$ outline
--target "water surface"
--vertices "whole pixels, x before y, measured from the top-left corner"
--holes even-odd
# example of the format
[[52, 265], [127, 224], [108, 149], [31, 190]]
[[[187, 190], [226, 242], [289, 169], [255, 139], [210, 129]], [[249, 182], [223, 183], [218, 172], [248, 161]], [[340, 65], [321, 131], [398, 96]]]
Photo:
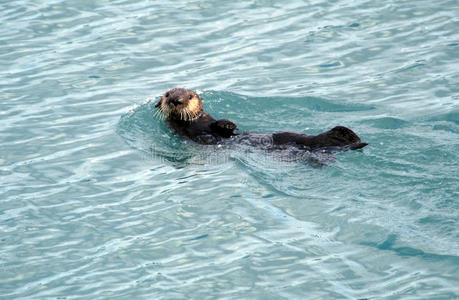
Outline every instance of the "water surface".
[[[248, 1], [243, 3], [186, 1], [15, 1], [0, 3], [0, 201], [0, 299], [446, 299], [459, 298], [458, 190], [459, 114], [459, 7], [456, 1], [286, 1]], [[362, 150], [339, 153], [322, 168], [300, 161], [284, 161], [256, 149], [203, 147], [180, 139], [155, 117], [154, 104], [160, 94], [176, 85], [197, 90], [204, 99], [204, 108], [215, 117], [233, 119], [241, 129], [262, 132], [289, 130], [315, 134], [340, 124], [351, 128], [371, 145]]]

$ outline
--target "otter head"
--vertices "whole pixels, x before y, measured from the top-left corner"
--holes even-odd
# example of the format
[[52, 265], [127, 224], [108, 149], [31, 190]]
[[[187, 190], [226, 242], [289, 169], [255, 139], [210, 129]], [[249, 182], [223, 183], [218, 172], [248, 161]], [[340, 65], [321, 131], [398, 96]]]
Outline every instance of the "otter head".
[[193, 91], [182, 88], [173, 88], [163, 94], [159, 102], [154, 106], [158, 108], [161, 115], [169, 119], [191, 121], [197, 118], [202, 114], [203, 110], [202, 103], [202, 99]]

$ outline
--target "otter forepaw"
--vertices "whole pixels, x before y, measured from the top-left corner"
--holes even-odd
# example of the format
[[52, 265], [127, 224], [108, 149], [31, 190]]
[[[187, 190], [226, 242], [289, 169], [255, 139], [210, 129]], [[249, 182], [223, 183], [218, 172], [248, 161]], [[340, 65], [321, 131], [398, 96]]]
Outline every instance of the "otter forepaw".
[[211, 127], [213, 131], [226, 138], [230, 137], [230, 136], [234, 135], [234, 131], [237, 127], [236, 124], [226, 119], [220, 119], [211, 124]]
[[215, 126], [221, 129], [228, 130], [233, 130], [237, 128], [236, 124], [226, 119], [220, 119], [215, 122]]

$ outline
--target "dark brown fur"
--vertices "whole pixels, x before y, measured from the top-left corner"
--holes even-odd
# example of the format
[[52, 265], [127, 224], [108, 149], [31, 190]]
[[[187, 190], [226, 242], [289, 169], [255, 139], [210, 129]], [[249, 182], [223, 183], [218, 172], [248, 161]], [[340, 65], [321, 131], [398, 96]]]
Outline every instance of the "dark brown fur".
[[215, 119], [204, 111], [202, 105], [202, 99], [193, 91], [181, 88], [175, 88], [166, 92], [155, 106], [159, 109], [161, 116], [165, 117], [172, 128], [181, 135], [189, 138], [197, 143], [206, 144], [215, 144], [227, 140], [242, 141], [247, 142], [253, 145], [267, 146], [275, 148], [291, 145], [302, 149], [313, 150], [321, 149], [336, 150], [353, 150], [365, 147], [368, 143], [362, 143], [359, 137], [351, 130], [342, 126], [337, 126], [330, 130], [318, 135], [308, 135], [300, 133], [288, 132], [279, 132], [271, 134], [262, 134], [246, 132], [240, 132], [237, 128], [236, 124], [226, 119]]

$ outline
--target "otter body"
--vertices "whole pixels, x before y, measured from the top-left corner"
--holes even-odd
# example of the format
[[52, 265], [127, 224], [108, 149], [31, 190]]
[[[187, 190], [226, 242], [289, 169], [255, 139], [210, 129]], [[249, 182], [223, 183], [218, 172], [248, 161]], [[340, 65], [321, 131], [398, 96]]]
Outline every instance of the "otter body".
[[[234, 129], [226, 129], [222, 127], [223, 123], [222, 120], [216, 120], [208, 114], [204, 113], [195, 119], [191, 120], [177, 120], [175, 119], [167, 120], [170, 126], [178, 133], [183, 136], [185, 136], [198, 143], [205, 144], [215, 144], [219, 142], [232, 136], [237, 135]], [[233, 123], [228, 122], [229, 126], [233, 126]]]
[[202, 105], [202, 99], [193, 91], [181, 88], [175, 88], [166, 92], [161, 99], [156, 105], [161, 115], [166, 118], [170, 126], [179, 134], [201, 144], [216, 144], [227, 141], [231, 141], [250, 144], [256, 146], [262, 146], [270, 148], [280, 148], [291, 145], [301, 149], [310, 150], [324, 149], [331, 150], [353, 150], [365, 147], [368, 143], [362, 143], [359, 137], [351, 130], [342, 126], [338, 126], [326, 132], [316, 135], [308, 135], [300, 133], [288, 132], [279, 132], [271, 134], [265, 134], [246, 132], [240, 132], [237, 128], [236, 124], [226, 119], [215, 119], [204, 111]]

